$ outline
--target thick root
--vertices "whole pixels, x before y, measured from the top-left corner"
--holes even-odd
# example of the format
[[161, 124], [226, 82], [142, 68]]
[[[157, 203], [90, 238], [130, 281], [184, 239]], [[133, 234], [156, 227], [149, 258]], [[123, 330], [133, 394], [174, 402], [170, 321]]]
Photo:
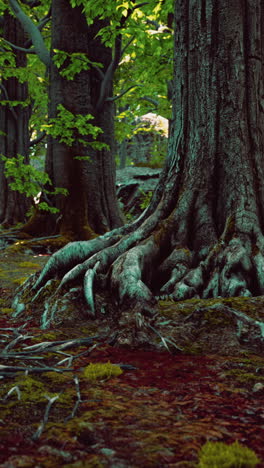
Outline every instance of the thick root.
[[[264, 260], [263, 255], [259, 253], [252, 257], [252, 251], [245, 247], [242, 240], [238, 238], [233, 238], [227, 245], [220, 243], [212, 248], [205, 260], [201, 261], [198, 266], [188, 271], [179, 281], [175, 281], [173, 290], [170, 294], [174, 300], [182, 300], [194, 297], [208, 298], [213, 297], [225, 297], [244, 296], [248, 297], [255, 295], [262, 294], [263, 290], [263, 275], [260, 274], [264, 265]], [[170, 289], [172, 289], [172, 275], [169, 281]], [[164, 287], [160, 291], [164, 291]]]
[[153, 265], [159, 254], [159, 249], [154, 240], [153, 235], [144, 243], [132, 248], [117, 259], [112, 265], [110, 275], [110, 283], [113, 294], [118, 298], [120, 306], [128, 305], [133, 307], [137, 304], [141, 305], [142, 311], [149, 313], [156, 302], [150, 289], [150, 283], [151, 285]]

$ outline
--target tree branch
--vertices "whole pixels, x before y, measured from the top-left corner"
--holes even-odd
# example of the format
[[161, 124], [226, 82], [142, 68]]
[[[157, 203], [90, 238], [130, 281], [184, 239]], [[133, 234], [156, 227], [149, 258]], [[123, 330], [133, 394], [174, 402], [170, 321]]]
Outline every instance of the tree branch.
[[[37, 26], [38, 30], [41, 31], [44, 27], [50, 20], [51, 16], [51, 8], [50, 8], [46, 16], [41, 19]], [[32, 44], [32, 40], [30, 39], [28, 39], [24, 45], [26, 46], [24, 47], [28, 47]]]
[[125, 51], [133, 41], [135, 38], [135, 36], [132, 36], [131, 38], [121, 51], [121, 55], [120, 59], [122, 57]]
[[144, 100], [151, 103], [152, 104], [157, 108], [159, 104], [158, 101], [154, 100], [154, 99], [147, 96], [140, 97], [141, 100]]
[[[103, 104], [106, 99], [107, 89], [109, 83], [112, 79], [115, 71], [121, 59], [122, 55], [128, 46], [134, 38], [132, 38], [124, 48], [122, 51], [122, 35], [121, 33], [117, 35], [115, 41], [114, 52], [114, 56], [106, 72], [101, 84], [100, 94], [96, 108], [97, 113], [101, 109]], [[126, 22], [133, 12], [136, 9], [149, 3], [147, 2], [143, 2], [136, 5], [132, 8], [128, 10], [126, 16], [122, 16], [118, 30], [122, 30]]]
[[113, 77], [114, 72], [116, 69], [119, 63], [121, 56], [122, 35], [120, 34], [116, 37], [115, 42], [115, 48], [114, 57], [107, 69], [101, 84], [100, 93], [100, 95], [96, 106], [96, 110], [97, 112], [101, 109], [104, 102], [106, 98], [108, 84], [109, 84]]
[[117, 96], [109, 97], [105, 100], [107, 101], [111, 101], [112, 102], [117, 100], [121, 98], [121, 97], [132, 89], [136, 87], [142, 86], [140, 85], [134, 85], [132, 86], [131, 86], [127, 89], [122, 92], [118, 95]]
[[32, 48], [32, 49], [23, 48], [14, 44], [3, 38], [3, 41], [9, 45], [16, 50], [18, 50], [26, 53], [27, 54], [36, 54], [36, 50]]
[[24, 30], [28, 33], [32, 40], [32, 42], [35, 48], [36, 53], [42, 62], [48, 67], [51, 63], [51, 59], [50, 54], [45, 44], [42, 36], [37, 26], [33, 22], [23, 11], [16, 0], [9, 0], [9, 4], [16, 17], [21, 23]]

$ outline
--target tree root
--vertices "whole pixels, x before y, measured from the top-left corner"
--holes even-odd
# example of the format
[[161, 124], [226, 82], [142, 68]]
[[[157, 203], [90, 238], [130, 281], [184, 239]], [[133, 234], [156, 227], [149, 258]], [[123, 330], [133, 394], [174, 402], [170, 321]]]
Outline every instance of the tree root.
[[[57, 315], [69, 314], [69, 303], [81, 305], [82, 315], [88, 319], [104, 318], [108, 313], [116, 327], [123, 327], [123, 333], [118, 333], [117, 342], [123, 345], [130, 342], [146, 343], [150, 332], [157, 335], [167, 350], [171, 347], [182, 349], [169, 337], [164, 337], [157, 325], [157, 299], [162, 298], [171, 299], [176, 302], [192, 298], [209, 298], [258, 295], [264, 292], [264, 281], [263, 277], [264, 261], [262, 250], [263, 239], [260, 237], [254, 245], [250, 236], [224, 236], [211, 248], [203, 246], [204, 256], [196, 256], [192, 250], [173, 241], [175, 224], [170, 217], [160, 222], [156, 212], [133, 232], [124, 236], [120, 236], [120, 229], [91, 240], [71, 243], [52, 255], [40, 274], [30, 278], [19, 288], [14, 304], [18, 315], [24, 310], [24, 302], [45, 303], [40, 326], [45, 329], [54, 321]], [[263, 339], [263, 322], [249, 321], [246, 325], [245, 318], [237, 316], [230, 308], [229, 313], [236, 317], [237, 323], [243, 323], [241, 335], [245, 336], [245, 326], [249, 329], [248, 342], [258, 341], [261, 348]], [[96, 294], [104, 294], [104, 290], [110, 292], [112, 305], [107, 305], [108, 310], [98, 304]], [[128, 329], [125, 333], [125, 323]], [[82, 289], [79, 282], [83, 282]]]
[[250, 297], [253, 295], [261, 295], [264, 291], [264, 282], [263, 278], [264, 258], [262, 254], [252, 255], [251, 249], [244, 247], [243, 242], [240, 238], [235, 237], [226, 244], [221, 241], [211, 249], [205, 260], [201, 261], [195, 268], [189, 269], [185, 262], [181, 264], [173, 270], [169, 281], [161, 288], [161, 292], [167, 294], [175, 301], [188, 299], [194, 297], [208, 298], [213, 297], [228, 297], [241, 296]]

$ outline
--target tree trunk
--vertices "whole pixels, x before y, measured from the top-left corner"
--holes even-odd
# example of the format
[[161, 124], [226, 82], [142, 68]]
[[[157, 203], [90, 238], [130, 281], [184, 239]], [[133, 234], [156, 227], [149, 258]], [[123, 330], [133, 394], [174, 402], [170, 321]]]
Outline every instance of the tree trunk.
[[[99, 113], [96, 106], [100, 95], [101, 81], [96, 70], [92, 67], [88, 70], [83, 70], [75, 75], [74, 80], [69, 80], [60, 74], [65, 65], [58, 69], [52, 61], [51, 68], [49, 118], [57, 117], [57, 108], [60, 103], [71, 113], [85, 115], [90, 114], [94, 116], [93, 124], [102, 128], [104, 133], [100, 140], [109, 145], [109, 150], [97, 150], [82, 145], [76, 141], [71, 147], [51, 137], [49, 139], [47, 156], [46, 169], [55, 187], [65, 188], [70, 192], [68, 196], [55, 196], [55, 206], [61, 210], [59, 229], [61, 234], [72, 239], [90, 239], [97, 233], [103, 233], [123, 224], [116, 195], [115, 180], [115, 166], [113, 148], [114, 135], [113, 118], [113, 105], [103, 100]], [[53, 0], [52, 7], [52, 41], [51, 50], [65, 51], [69, 54], [79, 52], [86, 54], [89, 59], [103, 64], [105, 70], [111, 60], [111, 49], [105, 47], [93, 36], [100, 30], [101, 22], [95, 22], [95, 26], [88, 26], [81, 7], [72, 8], [69, 2], [65, 0]], [[29, 232], [40, 227], [37, 222], [36, 226], [33, 221], [24, 229]], [[75, 159], [76, 156], [89, 157], [89, 161]], [[54, 225], [50, 225], [50, 230], [56, 229]], [[82, 136], [88, 143], [89, 137]]]
[[[264, 7], [261, 0], [213, 0], [202, 1], [175, 0], [175, 63], [173, 93], [173, 116], [167, 161], [149, 207], [135, 222], [85, 244], [76, 242], [53, 255], [37, 279], [29, 281], [39, 298], [43, 297], [41, 288], [49, 278], [62, 277], [61, 284], [51, 300], [53, 317], [58, 307], [61, 289], [73, 280], [83, 278], [83, 288], [89, 316], [101, 313], [94, 300], [93, 291], [107, 287], [118, 305], [113, 313], [119, 322], [129, 321], [128, 310], [134, 317], [137, 328], [143, 327], [146, 319], [155, 313], [156, 296], [165, 295], [177, 300], [195, 297], [199, 298], [260, 295], [264, 293], [264, 248], [263, 239], [264, 179], [262, 158], [264, 139], [263, 104], [263, 65], [264, 61], [262, 44]], [[49, 323], [50, 306], [46, 304], [44, 326]], [[258, 333], [263, 345], [263, 324]]]
[[[29, 121], [31, 110], [28, 104], [25, 108], [21, 105], [5, 105], [0, 103], [0, 120], [1, 124], [0, 143], [0, 154], [9, 157], [15, 157], [19, 154], [23, 156], [25, 164], [29, 162], [28, 152], [29, 146]], [[24, 222], [26, 213], [32, 203], [25, 195], [11, 189], [8, 185], [10, 181], [6, 179], [4, 172], [4, 162], [0, 159], [0, 223], [5, 226], [10, 226], [19, 222]], [[12, 78], [2, 79], [1, 86], [1, 100], [6, 101], [19, 101], [26, 102], [28, 98], [28, 87], [26, 82], [22, 83], [16, 78]], [[26, 39], [25, 35], [18, 21], [7, 12], [4, 15], [3, 38], [19, 46], [23, 47]], [[15, 59], [17, 68], [26, 67], [27, 63], [26, 54], [15, 49]]]

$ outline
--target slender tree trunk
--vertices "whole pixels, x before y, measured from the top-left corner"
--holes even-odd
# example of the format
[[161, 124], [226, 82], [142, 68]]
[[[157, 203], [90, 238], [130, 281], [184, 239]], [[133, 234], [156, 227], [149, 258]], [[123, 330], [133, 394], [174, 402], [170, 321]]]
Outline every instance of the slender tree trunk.
[[[61, 287], [83, 278], [83, 290], [87, 305], [87, 316], [100, 316], [100, 302], [95, 304], [93, 290], [102, 291], [108, 288], [115, 303], [111, 313], [121, 327], [130, 326], [133, 316], [136, 330], [143, 329], [147, 319], [155, 314], [156, 296], [169, 297], [176, 301], [194, 297], [198, 298], [264, 295], [264, 244], [263, 233], [264, 187], [263, 160], [264, 126], [263, 91], [264, 71], [263, 30], [264, 6], [262, 0], [212, 0], [202, 1], [175, 0], [175, 37], [173, 99], [173, 115], [167, 161], [149, 206], [135, 222], [87, 243], [74, 243], [53, 255], [37, 279], [31, 279], [24, 289], [39, 290], [50, 278], [62, 277], [61, 285], [45, 308], [43, 326], [50, 324], [50, 311], [60, 310]], [[254, 321], [258, 332], [248, 331], [248, 340], [256, 341], [263, 350], [263, 322]], [[129, 343], [135, 338], [135, 332], [122, 338], [120, 342]], [[237, 321], [237, 314], [230, 313]], [[248, 318], [242, 319], [249, 324]]]
[[[1, 124], [0, 145], [0, 154], [9, 157], [15, 157], [19, 154], [23, 156], [25, 164], [29, 162], [28, 152], [29, 146], [29, 130], [28, 126], [30, 115], [30, 106], [23, 107], [22, 105], [2, 105], [0, 100], [0, 120]], [[8, 184], [10, 181], [6, 179], [4, 172], [4, 162], [0, 159], [0, 223], [5, 226], [9, 226], [16, 223], [25, 221], [25, 216], [32, 202], [24, 195], [10, 189]], [[13, 77], [7, 79], [3, 79], [1, 83], [1, 100], [6, 101], [19, 101], [26, 102], [28, 98], [28, 87], [26, 82], [22, 84], [17, 78]], [[19, 46], [23, 47], [26, 38], [22, 28], [16, 19], [6, 12], [4, 15], [4, 24], [3, 35], [5, 39]], [[27, 64], [26, 53], [16, 50], [15, 55], [16, 64], [17, 68], [26, 67]]]

